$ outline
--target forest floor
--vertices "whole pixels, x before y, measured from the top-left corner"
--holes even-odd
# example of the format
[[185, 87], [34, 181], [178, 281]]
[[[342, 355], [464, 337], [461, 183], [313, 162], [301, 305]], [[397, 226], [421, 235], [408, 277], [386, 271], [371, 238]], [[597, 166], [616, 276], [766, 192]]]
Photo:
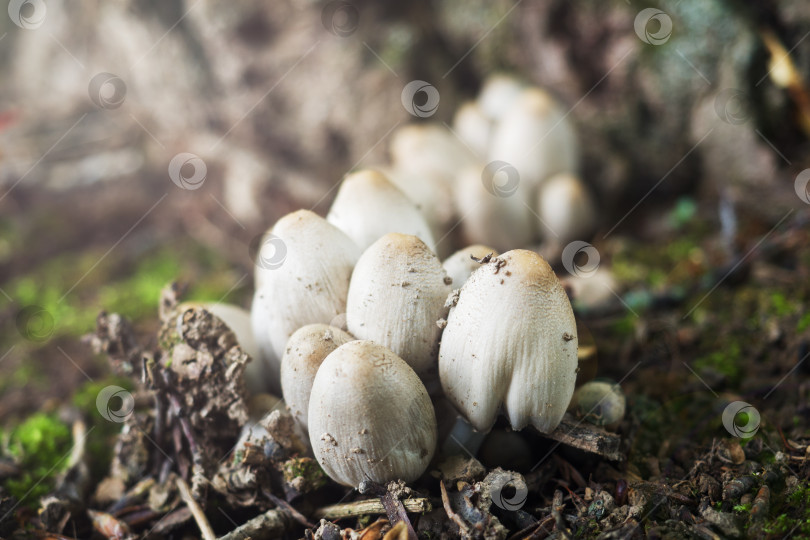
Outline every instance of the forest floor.
[[[687, 197], [664, 210], [659, 225], [642, 237], [620, 232], [598, 243], [602, 268], [610, 269], [619, 286], [615, 300], [595, 310], [576, 309], [583, 357], [580, 378], [599, 377], [619, 382], [627, 400], [627, 414], [615, 430], [621, 441], [614, 459], [565, 445], [528, 430], [515, 435], [498, 423], [492, 435], [509, 437], [515, 444], [471, 457], [439, 455], [427, 473], [411, 486], [369, 486], [364, 495], [327, 480], [279, 412], [266, 426], [270, 440], [248, 452], [230, 452], [251, 404], [234, 396], [244, 410], [225, 413], [221, 432], [206, 433], [197, 417], [178, 402], [183, 378], [160, 363], [180, 341], [167, 330], [167, 305], [159, 309], [160, 291], [173, 280], [189, 284], [183, 298], [229, 302], [248, 307], [253, 279], [246, 249], [241, 260], [223, 254], [224, 247], [191, 241], [172, 215], [159, 213], [107, 258], [111, 240], [130, 225], [121, 215], [79, 219], [70, 231], [47, 210], [28, 218], [25, 227], [14, 213], [0, 217], [0, 303], [0, 529], [0, 537], [200, 537], [200, 527], [210, 526], [214, 536], [224, 536], [253, 518], [255, 530], [239, 529], [237, 536], [337, 538], [340, 532], [362, 538], [408, 538], [411, 526], [419, 537], [555, 538], [757, 538], [810, 537], [810, 361], [810, 235], [806, 214], [791, 213], [778, 223], [749, 222], [724, 243], [711, 211]], [[219, 324], [192, 310], [183, 320], [197, 333], [196, 351], [204, 344], [217, 359], [229, 355]], [[133, 394], [135, 411], [123, 423], [106, 419], [96, 404], [100, 391], [114, 384]], [[723, 423], [723, 411], [734, 402], [749, 403], [748, 416], [730, 428]], [[234, 383], [221, 372], [208, 381], [223, 393]], [[504, 474], [513, 480], [514, 493], [497, 493]], [[162, 403], [169, 424], [155, 422], [154, 403]], [[127, 318], [132, 327], [112, 316], [96, 320], [101, 310]], [[391, 529], [387, 516], [405, 523]], [[201, 518], [193, 495], [205, 507]], [[525, 498], [511, 504], [525, 486]], [[152, 363], [139, 363], [145, 353]]]

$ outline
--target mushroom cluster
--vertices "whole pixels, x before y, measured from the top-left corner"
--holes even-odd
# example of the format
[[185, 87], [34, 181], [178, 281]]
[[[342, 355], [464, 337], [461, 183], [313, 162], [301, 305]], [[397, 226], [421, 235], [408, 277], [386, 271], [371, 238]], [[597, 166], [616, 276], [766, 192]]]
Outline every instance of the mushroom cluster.
[[550, 266], [536, 251], [523, 249], [541, 238], [557, 243], [589, 234], [594, 224], [594, 205], [588, 190], [577, 177], [578, 144], [569, 120], [549, 94], [502, 76], [488, 81], [476, 101], [463, 104], [456, 116], [453, 129], [430, 123], [405, 126], [394, 135], [390, 148], [392, 164], [350, 173], [343, 180], [325, 218], [303, 209], [282, 217], [263, 236], [256, 254], [255, 294], [248, 324], [245, 312], [231, 318], [263, 369], [254, 376], [269, 381], [269, 390], [281, 393], [292, 416], [309, 435], [312, 451], [326, 473], [340, 484], [356, 487], [365, 480], [382, 483], [397, 479], [413, 481], [426, 471], [438, 446], [437, 403], [448, 403], [479, 432], [488, 432], [502, 412], [516, 431], [530, 425], [544, 433], [557, 428], [576, 388], [578, 330], [567, 294]]

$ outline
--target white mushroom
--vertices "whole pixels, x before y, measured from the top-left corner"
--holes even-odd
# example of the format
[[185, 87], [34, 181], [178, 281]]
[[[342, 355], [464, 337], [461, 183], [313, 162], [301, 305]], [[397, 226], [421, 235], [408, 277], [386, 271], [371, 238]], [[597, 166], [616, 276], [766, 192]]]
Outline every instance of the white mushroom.
[[431, 229], [432, 237], [436, 242], [436, 249], [437, 255], [449, 250], [451, 244], [447, 237], [457, 220], [453, 199], [452, 183], [446, 181], [436, 171], [428, 171], [418, 172], [389, 167], [384, 167], [379, 170], [415, 204], [425, 218]]
[[408, 124], [400, 128], [393, 134], [389, 149], [394, 166], [399, 170], [421, 173], [430, 172], [436, 174], [446, 182], [451, 183], [458, 170], [475, 163], [476, 157], [447, 127], [436, 123]]
[[418, 373], [422, 374], [435, 365], [441, 331], [437, 321], [447, 315], [445, 301], [452, 288], [440, 261], [421, 240], [414, 236], [395, 233], [391, 233], [378, 240], [361, 255], [351, 279], [346, 312], [347, 325], [350, 333], [359, 339], [372, 340], [387, 347], [403, 359]]
[[491, 428], [502, 405], [513, 429], [520, 430], [530, 423], [541, 432], [550, 432], [559, 424], [574, 392], [577, 364], [577, 334], [573, 312], [563, 287], [547, 263], [536, 253], [524, 250], [513, 250], [495, 258], [472, 274], [460, 291], [456, 302], [450, 311], [440, 347], [439, 372], [444, 393], [477, 430], [486, 431]]
[[500, 164], [494, 163], [486, 166], [481, 165], [460, 170], [456, 180], [455, 193], [456, 208], [461, 220], [460, 226], [464, 241], [469, 244], [479, 243], [492, 246], [496, 249], [504, 251], [518, 245], [529, 245], [535, 236], [534, 217], [524, 195], [521, 191], [520, 180], [515, 174], [515, 169], [505, 163]]
[[469, 101], [462, 104], [456, 112], [453, 122], [453, 129], [456, 134], [463, 143], [470, 148], [475, 155], [483, 157], [487, 155], [493, 126], [493, 122], [487, 116], [476, 102]]
[[477, 98], [477, 103], [484, 115], [492, 121], [497, 122], [505, 115], [507, 111], [517, 99], [525, 86], [522, 82], [511, 76], [503, 74], [496, 74], [487, 78]]
[[554, 174], [562, 172], [577, 172], [579, 160], [578, 142], [570, 119], [560, 105], [546, 92], [538, 88], [528, 88], [521, 93], [499, 122], [493, 134], [489, 159], [505, 161], [515, 167], [518, 171], [527, 196], [531, 197], [531, 205], [537, 188], [542, 181]]
[[288, 340], [286, 350], [281, 362], [281, 385], [285, 402], [287, 403], [294, 418], [306, 429], [307, 423], [308, 407], [312, 385], [317, 371], [326, 356], [342, 345], [354, 339], [352, 336], [338, 328], [324, 324], [311, 324], [303, 327], [296, 331]]
[[454, 289], [460, 289], [467, 280], [471, 274], [481, 266], [481, 260], [490, 255], [494, 257], [498, 255], [497, 251], [487, 246], [479, 244], [475, 244], [466, 247], [456, 252], [445, 260], [442, 264], [447, 274], [452, 280], [452, 285]]
[[326, 219], [349, 236], [362, 251], [384, 235], [391, 232], [415, 235], [424, 241], [431, 249], [435, 249], [435, 243], [429, 226], [425, 218], [413, 202], [387, 178], [381, 172], [370, 170], [362, 170], [346, 176], [340, 187]]
[[540, 219], [538, 223], [541, 235], [559, 244], [564, 244], [577, 239], [583, 240], [588, 238], [594, 231], [596, 223], [596, 211], [594, 201], [587, 187], [574, 175], [567, 173], [561, 173], [548, 178], [540, 187], [537, 204], [537, 211]]
[[426, 469], [434, 453], [437, 440], [436, 417], [429, 397], [417, 374], [400, 358], [384, 347], [369, 341], [353, 341], [343, 345], [327, 356], [315, 377], [309, 407], [308, 421], [311, 445], [318, 461], [330, 477], [343, 485], [357, 487], [365, 480], [381, 483], [399, 479], [409, 482], [418, 478]]
[[[315, 323], [328, 323], [345, 310], [350, 275], [359, 254], [357, 246], [340, 230], [312, 212], [300, 210], [282, 217], [272, 228], [269, 237], [274, 243], [266, 242], [262, 245], [257, 260], [269, 267], [264, 272], [263, 285], [255, 294], [251, 315], [254, 334], [262, 355], [276, 378], [279, 374], [279, 364], [287, 342], [293, 332], [305, 325]], [[275, 251], [272, 257], [263, 257], [261, 250], [268, 246]], [[278, 249], [285, 251], [283, 260], [278, 255]]]
[[611, 429], [615, 429], [624, 417], [626, 405], [626, 400], [620, 385], [609, 381], [590, 381], [576, 389], [569, 408], [580, 417], [591, 423]]

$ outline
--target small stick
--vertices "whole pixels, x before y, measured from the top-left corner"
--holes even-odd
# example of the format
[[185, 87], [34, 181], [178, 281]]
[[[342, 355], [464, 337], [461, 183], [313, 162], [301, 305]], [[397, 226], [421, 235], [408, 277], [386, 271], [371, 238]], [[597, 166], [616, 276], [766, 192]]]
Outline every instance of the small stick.
[[279, 538], [283, 536], [289, 525], [289, 516], [286, 511], [275, 509], [271, 509], [248, 521], [230, 532], [219, 538], [219, 540], [244, 540], [248, 538], [256, 539], [263, 538]]
[[[385, 514], [386, 510], [382, 503], [379, 499], [368, 499], [349, 503], [336, 504], [324, 507], [315, 510], [314, 516], [319, 519], [323, 518], [331, 521], [337, 519], [362, 515], [377, 514]], [[428, 498], [419, 497], [421, 498], [408, 498], [401, 501], [407, 512], [416, 513], [422, 513], [432, 511], [432, 506]]]
[[186, 483], [182, 478], [177, 477], [176, 482], [180, 495], [182, 499], [190, 509], [195, 520], [205, 540], [216, 540], [216, 536], [202, 509], [192, 496]]
[[466, 531], [468, 531], [468, 527], [464, 520], [454, 511], [450, 505], [449, 498], [443, 481], [440, 482], [441, 495], [444, 509], [448, 516], [459, 528], [462, 534]]
[[262, 493], [269, 499], [279, 508], [285, 510], [297, 521], [301, 524], [310, 529], [316, 528], [314, 527], [318, 526], [308, 521], [306, 517], [302, 514], [286, 501], [276, 496], [266, 489], [262, 489]]

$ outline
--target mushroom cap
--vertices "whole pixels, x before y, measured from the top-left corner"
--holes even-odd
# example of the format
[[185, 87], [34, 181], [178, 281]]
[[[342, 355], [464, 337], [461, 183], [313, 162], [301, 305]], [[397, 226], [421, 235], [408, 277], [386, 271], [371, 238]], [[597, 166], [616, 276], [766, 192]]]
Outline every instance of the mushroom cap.
[[596, 380], [588, 382], [577, 388], [571, 401], [570, 408], [587, 421], [596, 425], [605, 426], [615, 426], [624, 418], [626, 404], [626, 399], [620, 385], [613, 382]]
[[[500, 195], [485, 188], [485, 165], [479, 165], [461, 170], [457, 176], [455, 190], [455, 202], [458, 212], [462, 217], [460, 226], [464, 240], [470, 244], [479, 243], [492, 246], [500, 251], [505, 251], [517, 245], [529, 245], [535, 236], [535, 227], [522, 182], [518, 177], [514, 194], [504, 190]], [[500, 172], [493, 182], [499, 181], [501, 175], [512, 174], [505, 172]], [[506, 183], [513, 182], [510, 178]]]
[[577, 172], [579, 160], [579, 147], [576, 135], [570, 120], [566, 113], [550, 94], [538, 88], [528, 88], [522, 91], [503, 116], [493, 132], [489, 158], [493, 160], [501, 160], [509, 163], [517, 169], [528, 193], [532, 198], [538, 185], [551, 175], [562, 172]]
[[518, 97], [525, 86], [521, 81], [514, 77], [506, 74], [498, 73], [487, 78], [477, 98], [477, 103], [484, 115], [494, 122], [498, 122], [504, 115]]
[[305, 428], [307, 427], [308, 406], [313, 382], [316, 374], [323, 360], [332, 352], [340, 346], [354, 339], [351, 335], [338, 328], [324, 324], [310, 324], [299, 329], [289, 338], [281, 363], [281, 384], [284, 400], [289, 405], [291, 415]]
[[[596, 222], [596, 208], [591, 194], [579, 178], [569, 173], [560, 173], [549, 178], [541, 185], [538, 196], [537, 209], [541, 234], [561, 244], [565, 244], [576, 239], [584, 239], [593, 233]], [[554, 232], [549, 235], [549, 229]]]
[[286, 250], [286, 258], [274, 268], [265, 270], [262, 287], [256, 291], [252, 311], [254, 335], [264, 358], [269, 364], [274, 375], [278, 377], [281, 357], [284, 352], [287, 341], [294, 331], [308, 324], [329, 322], [345, 311], [349, 282], [354, 265], [359, 255], [359, 250], [352, 240], [336, 227], [311, 211], [299, 210], [283, 217], [271, 228], [271, 233], [282, 242]]
[[454, 203], [452, 183], [445, 181], [438, 172], [428, 170], [419, 172], [388, 166], [380, 169], [393, 184], [397, 187], [414, 203], [426, 220], [431, 230], [432, 238], [436, 240], [436, 252], [439, 253], [450, 246], [450, 242], [444, 240], [457, 220]]
[[346, 312], [347, 325], [350, 333], [359, 339], [372, 340], [387, 347], [403, 359], [420, 375], [436, 364], [441, 330], [436, 322], [447, 315], [446, 299], [452, 288], [440, 261], [422, 241], [414, 236], [396, 233], [391, 233], [382, 237], [364, 252], [358, 261], [351, 279]]
[[444, 260], [442, 264], [447, 274], [452, 280], [452, 287], [459, 290], [474, 271], [480, 268], [481, 264], [472, 258], [479, 259], [479, 260], [491, 254], [495, 258], [499, 253], [494, 249], [481, 244], [474, 244], [461, 249], [457, 251], [451, 256]]
[[574, 392], [577, 364], [577, 335], [573, 311], [563, 288], [550, 266], [535, 252], [513, 249], [476, 270], [460, 290], [456, 304], [451, 308], [442, 338], [439, 359], [439, 374], [446, 396], [477, 430], [487, 431], [491, 428], [502, 404], [514, 430], [519, 430], [530, 423], [541, 432], [550, 432], [559, 424]]
[[491, 119], [484, 113], [479, 104], [473, 101], [467, 101], [458, 108], [455, 114], [453, 122], [453, 127], [455, 132], [461, 141], [471, 149], [476, 155], [485, 156], [489, 146], [493, 125]]
[[413, 202], [383, 174], [374, 170], [362, 170], [346, 176], [340, 187], [326, 219], [349, 236], [362, 251], [384, 235], [391, 232], [412, 234], [420, 238], [434, 250], [435, 244], [428, 222]]
[[436, 174], [447, 183], [451, 183], [458, 170], [475, 163], [475, 156], [448, 128], [441, 124], [429, 123], [409, 124], [396, 130], [391, 139], [389, 149], [393, 163], [399, 170], [423, 173], [428, 172]]
[[428, 393], [417, 375], [403, 360], [381, 345], [368, 341], [353, 341], [343, 345], [327, 356], [315, 377], [309, 407], [309, 422], [310, 440], [315, 456], [327, 474], [341, 484], [357, 488], [364, 479], [382, 483], [398, 479], [410, 482], [419, 477], [425, 470], [433, 456], [437, 440], [436, 418]]

